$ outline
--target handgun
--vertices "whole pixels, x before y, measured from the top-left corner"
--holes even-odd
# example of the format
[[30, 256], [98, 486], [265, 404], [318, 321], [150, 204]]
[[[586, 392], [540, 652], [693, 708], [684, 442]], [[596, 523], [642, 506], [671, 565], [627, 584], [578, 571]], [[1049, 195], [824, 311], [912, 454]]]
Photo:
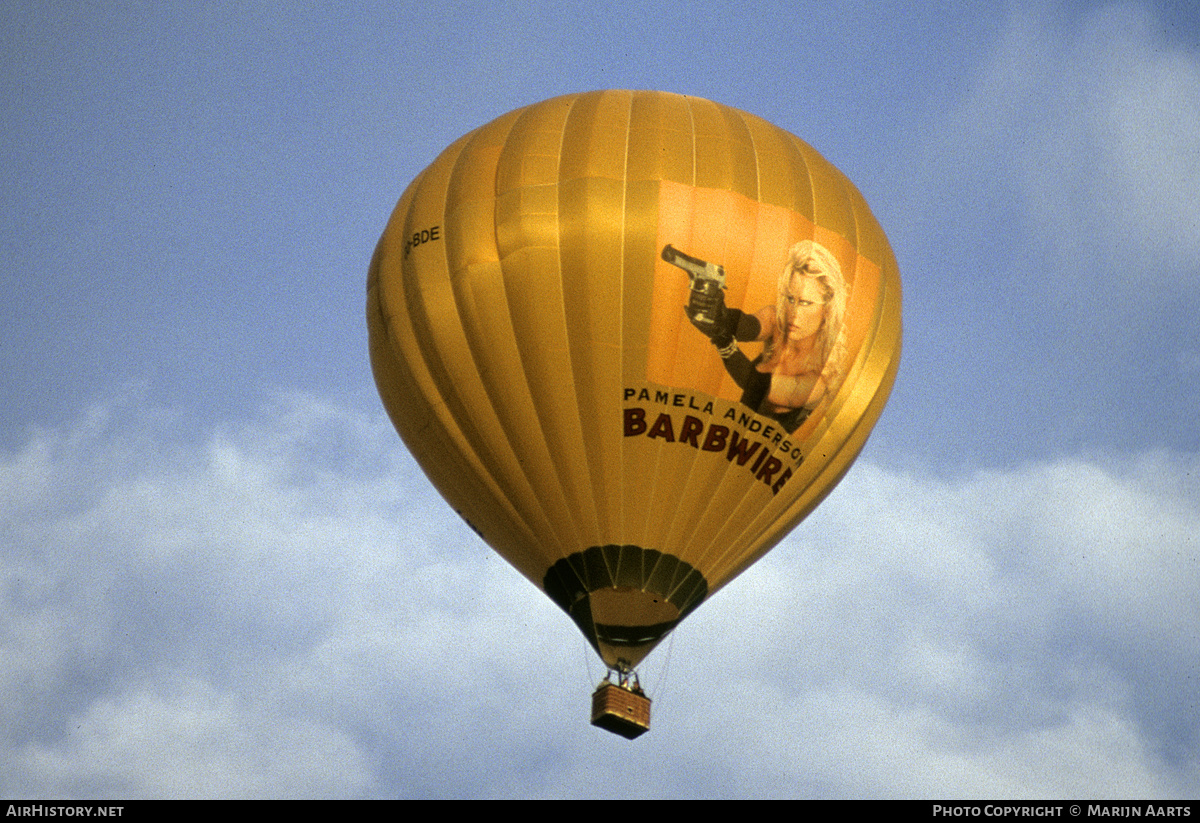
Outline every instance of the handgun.
[[679, 251], [668, 243], [662, 250], [662, 257], [665, 261], [686, 271], [691, 279], [691, 293], [689, 299], [689, 314], [697, 325], [715, 325], [720, 319], [719, 314], [724, 302], [721, 292], [725, 287], [725, 274], [723, 266], [696, 258]]

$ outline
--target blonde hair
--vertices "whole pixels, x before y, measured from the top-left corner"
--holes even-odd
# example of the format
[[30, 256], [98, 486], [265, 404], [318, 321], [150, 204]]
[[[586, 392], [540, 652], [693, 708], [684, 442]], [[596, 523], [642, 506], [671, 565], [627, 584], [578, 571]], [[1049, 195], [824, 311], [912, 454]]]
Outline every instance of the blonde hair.
[[[777, 289], [775, 330], [763, 350], [762, 361], [764, 366], [773, 367], [782, 356], [786, 334], [785, 298], [792, 279], [796, 274], [814, 279], [825, 288], [827, 297], [821, 326], [818, 331], [819, 355], [823, 364], [822, 373], [830, 392], [836, 390], [842, 379], [842, 367], [847, 348], [844, 320], [848, 291], [838, 260], [826, 247], [812, 240], [802, 240], [790, 248], [787, 261], [779, 277]], [[809, 271], [808, 266], [810, 261], [816, 264], [817, 271]]]

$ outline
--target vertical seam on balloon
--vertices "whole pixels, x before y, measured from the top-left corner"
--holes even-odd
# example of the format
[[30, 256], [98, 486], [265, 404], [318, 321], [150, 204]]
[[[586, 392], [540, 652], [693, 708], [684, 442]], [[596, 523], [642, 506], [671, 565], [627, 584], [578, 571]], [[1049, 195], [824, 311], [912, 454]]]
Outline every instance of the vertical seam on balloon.
[[[567, 323], [566, 355], [572, 387], [571, 393], [576, 398], [576, 415], [579, 407], [579, 389], [575, 376], [574, 348], [571, 339], [572, 325], [570, 321], [566, 284], [564, 280], [561, 292], [564, 303], [563, 310]], [[563, 182], [563, 154], [566, 144], [566, 133], [576, 109], [576, 103], [585, 95], [576, 95], [571, 98], [569, 109], [563, 119], [559, 140], [558, 165], [555, 176], [556, 180], [556, 188], [560, 193]], [[603, 658], [603, 653], [600, 647], [600, 638], [595, 619], [591, 614], [590, 595], [587, 606], [589, 610], [589, 623], [592, 633], [591, 641]], [[560, 273], [565, 272], [562, 237], [560, 228], [558, 252]], [[602, 549], [599, 554], [611, 579], [612, 573], [605, 553]], [[585, 446], [583, 451], [585, 468], [588, 472], [588, 480], [590, 484], [590, 469]], [[556, 214], [561, 214], [562, 201], [560, 197], [556, 203]], [[593, 95], [602, 96], [604, 92], [592, 92]], [[588, 580], [588, 591], [591, 592], [591, 581]], [[583, 551], [586, 547], [576, 547], [578, 551]], [[585, 573], [588, 568], [584, 565]]]
[[[625, 142], [623, 154], [620, 227], [620, 245], [619, 254], [620, 266], [618, 279], [621, 285], [619, 316], [624, 317], [624, 279], [625, 273], [624, 262], [625, 242], [626, 238], [625, 219], [628, 195], [628, 181], [627, 177], [630, 145], [630, 133], [632, 125], [633, 96], [636, 92], [627, 92]], [[609, 553], [601, 552], [611, 582], [615, 585], [620, 574], [621, 558], [620, 544], [613, 544], [617, 546], [617, 551], [612, 553], [614, 562], [610, 562]], [[587, 449], [585, 447], [583, 451], [586, 470], [590, 479], [592, 469]], [[623, 335], [623, 326], [617, 331]], [[622, 497], [622, 509], [625, 502]]]
[[[685, 531], [681, 528], [678, 538], [682, 545], [689, 548], [697, 546], [697, 531], [704, 522], [703, 511]], [[684, 499], [688, 498], [692, 479], [695, 475], [696, 468], [701, 456], [698, 452], [692, 458], [679, 485], [683, 492], [680, 496]], [[696, 136], [695, 119], [692, 119], [692, 157], [692, 167], [694, 171], [692, 178], [692, 186], [696, 187], [696, 170], [700, 164], [700, 159], [696, 145]], [[706, 546], [700, 548], [695, 556], [695, 566], [701, 567], [710, 547], [710, 542]], [[685, 584], [686, 578], [678, 578], [678, 571], [672, 577], [672, 594]], [[728, 265], [728, 240], [726, 239], [721, 261], [722, 265]], [[672, 515], [672, 522], [666, 526], [665, 534], [669, 534], [682, 505]], [[724, 110], [714, 104], [714, 108], [719, 115], [724, 115]], [[724, 481], [725, 471], [721, 471], [721, 479]], [[730, 165], [732, 169], [733, 158], [730, 156]], [[721, 123], [725, 124], [724, 116], [721, 116]], [[730, 140], [726, 139], [726, 145], [730, 144]], [[690, 556], [692, 552], [684, 552]], [[709, 357], [714, 353], [709, 352]]]
[[[470, 337], [459, 300], [453, 286], [453, 273], [450, 263], [450, 243], [446, 242], [441, 244], [444, 268], [450, 281], [451, 292], [456, 315], [464, 337], [468, 342], [467, 350], [479, 372], [478, 363], [469, 343]], [[502, 491], [504, 498], [514, 510], [522, 510], [509, 497], [505, 485], [497, 475], [496, 468], [502, 467], [504, 461], [498, 454], [491, 458], [488, 472], [494, 484]], [[447, 175], [447, 196], [451, 182], [467, 155], [468, 142], [459, 154]], [[447, 225], [450, 207], [450, 198], [444, 195], [442, 203], [442, 225]], [[490, 412], [497, 416], [485, 382], [480, 376], [480, 386], [485, 396], [489, 396]], [[486, 443], [483, 433], [479, 432], [476, 436], [476, 441], [480, 446]], [[506, 433], [505, 440], [510, 451], [514, 451], [511, 440]], [[531, 533], [536, 534], [541, 530], [530, 528]], [[542, 519], [550, 520], [543, 511]], [[493, 225], [493, 243], [495, 239], [495, 231]], [[476, 130], [476, 135], [472, 135], [473, 140], [480, 130]], [[494, 193], [494, 173], [492, 189]]]
[[[617, 350], [621, 363], [621, 386], [627, 385], [625, 378], [625, 359], [623, 355], [625, 345], [626, 287], [625, 259], [627, 235], [626, 222], [628, 210], [629, 184], [629, 163], [633, 128], [634, 102], [639, 92], [634, 91], [629, 93], [626, 115], [625, 144], [623, 163], [623, 179], [621, 227], [621, 270], [619, 280], [619, 315], [623, 321], [617, 324], [617, 332], [619, 337]], [[621, 437], [621, 458], [616, 462], [622, 477], [613, 479], [618, 490], [623, 487], [625, 479], [625, 469], [624, 454], [625, 438]], [[615, 495], [620, 510], [618, 514], [619, 532], [624, 536], [625, 496], [622, 492]]]
[[[792, 502], [770, 516], [760, 512], [748, 522], [741, 533], [747, 546], [763, 541], [777, 524], [790, 519], [789, 513], [800, 512], [792, 528], [811, 512], [820, 500], [830, 493], [837, 483], [822, 484], [819, 479], [838, 471], [837, 456], [853, 438], [847, 437], [834, 441], [836, 446], [825, 460], [821, 461], [800, 495]], [[824, 433], [814, 432], [810, 439], [812, 445], [809, 455], [827, 441], [835, 419], [846, 404], [850, 383], [848, 375], [837, 388], [835, 395], [839, 402], [825, 410], [819, 425], [824, 426]], [[847, 238], [855, 254], [851, 262], [855, 276], [851, 281], [860, 288], [857, 272], [861, 230], [852, 192], [847, 186], [848, 180], [839, 176], [839, 197], [848, 202], [854, 223], [854, 238]], [[750, 566], [762, 553], [745, 552], [740, 556], [730, 553], [717, 559], [730, 561], [730, 580]], [[809, 172], [809, 188], [812, 193], [814, 225], [816, 225], [816, 190]], [[855, 358], [856, 363], [867, 354], [869, 341], [865, 338]], [[773, 542], [769, 542], [768, 549], [777, 544], [790, 532], [790, 528]], [[808, 492], [815, 489], [816, 501]], [[841, 471], [849, 469], [848, 462]]]
[[[569, 486], [564, 480], [564, 468], [555, 457], [556, 451], [549, 440], [546, 425], [546, 419], [543, 413], [544, 403], [539, 403], [539, 398], [522, 367], [525, 383], [525, 390], [529, 398], [541, 443], [545, 449], [548, 462], [547, 467], [556, 480], [556, 488], [560, 491]], [[572, 545], [579, 543], [578, 523], [572, 515], [572, 497], [563, 491], [556, 502], [560, 510], [570, 521], [569, 527], [574, 532], [569, 539], [560, 541], [564, 557], [573, 550]], [[578, 95], [567, 99], [567, 112], [563, 118], [563, 128], [559, 131], [558, 150], [556, 155], [555, 184], [555, 220], [557, 225], [560, 199], [559, 182], [565, 126]], [[518, 343], [517, 350], [522, 366], [526, 365], [525, 356]], [[498, 179], [494, 188], [496, 193], [495, 202], [499, 206]], [[513, 317], [510, 302], [509, 317], [515, 328], [518, 324]], [[564, 322], [568, 327], [565, 304], [561, 309]], [[495, 240], [498, 251], [501, 245], [498, 234]], [[560, 284], [562, 268], [560, 253], [559, 260]], [[508, 277], [504, 277], [506, 295]], [[501, 259], [502, 277], [504, 269], [503, 259]]]
[[[479, 341], [474, 339], [466, 321], [459, 291], [455, 286], [449, 258], [449, 243], [445, 243], [447, 273], [455, 315], [467, 346], [467, 352], [479, 376], [479, 389], [487, 400], [487, 412], [503, 436], [490, 444], [482, 430], [478, 431], [473, 445], [485, 446], [483, 451], [491, 455], [488, 465], [494, 482], [503, 492], [511, 507], [519, 510], [510, 497], [513, 491], [502, 478], [520, 479], [523, 485], [521, 499], [533, 502], [529, 513], [537, 512], [538, 518], [533, 521], [551, 525], [554, 521], [542, 504], [535, 485], [518, 458], [519, 451], [505, 427], [499, 425], [501, 418], [493, 395], [483, 374], [476, 352]], [[488, 189], [494, 216], [496, 184], [497, 165], [491, 169], [491, 181]], [[465, 146], [448, 175], [448, 186], [468, 153]], [[493, 219], [492, 242], [496, 258], [496, 266], [500, 268], [496, 231]], [[518, 115], [507, 126], [506, 141], [518, 119]], [[545, 529], [535, 528], [530, 530], [535, 535], [544, 533]], [[484, 126], [472, 138], [477, 139]], [[449, 209], [449, 197], [443, 208]], [[517, 471], [505, 470], [515, 466]]]
[[[853, 396], [858, 401], [846, 418], [855, 422], [845, 436], [838, 439], [826, 467], [814, 475], [814, 485], [825, 489], [819, 498], [810, 505], [812, 509], [833, 490], [865, 446], [882, 409], [879, 398], [889, 393], [899, 363], [893, 356], [894, 365], [885, 367], [877, 380], [864, 384], [871, 391], [868, 397], [857, 397], [861, 391], [847, 392], [839, 411], [845, 408]], [[858, 386], [863, 380], [873, 381], [874, 375], [869, 368], [870, 362], [881, 355], [881, 346], [899, 346], [899, 336], [893, 343], [881, 338], [881, 325], [890, 303], [888, 293], [898, 285], [898, 278], [888, 277], [892, 267], [887, 258], [873, 261], [881, 270], [873, 305], [875, 309], [852, 367], [854, 379], [851, 385], [849, 373], [844, 385]], [[866, 201], [847, 178], [842, 177], [842, 186], [850, 203], [857, 239], [862, 237], [863, 211], [870, 215]], [[838, 474], [837, 464], [841, 464], [840, 474], [828, 483], [819, 480], [832, 470]], [[838, 458], [850, 449], [850, 457], [843, 461]], [[880, 409], [874, 415], [869, 411], [878, 404]], [[870, 222], [875, 222], [871, 215]]]
[[[650, 524], [654, 519], [653, 515], [654, 489], [658, 488], [659, 483], [651, 483], [649, 504], [643, 507], [641, 516], [637, 518], [638, 525], [636, 532], [640, 537], [639, 541], [644, 547], [657, 548], [648, 546], [649, 541], [644, 538], [649, 537]], [[657, 479], [661, 464], [662, 452], [661, 447], [655, 451], [653, 465], [649, 473], [650, 477]], [[623, 533], [628, 536], [629, 532], [623, 528], [626, 521], [625, 504], [625, 493], [622, 491], [622, 521]], [[622, 468], [625, 464], [625, 438], [622, 438]], [[626, 170], [628, 167], [629, 140], [627, 135], [626, 148]], [[632, 118], [628, 125], [632, 131]], [[661, 173], [658, 178], [661, 187]], [[645, 379], [643, 375], [638, 379]]]
[[[880, 277], [875, 298], [871, 301], [875, 309], [850, 371], [838, 390], [840, 401], [837, 407], [826, 410], [828, 426], [813, 443], [814, 447], [831, 446], [806, 483], [804, 492], [773, 517], [756, 516], [741, 533], [748, 545], [763, 540], [781, 523], [793, 523], [767, 544], [768, 548], [778, 543], [837, 486], [865, 445], [875, 420], [868, 412], [888, 383], [886, 378], [871, 386], [870, 397], [862, 398], [852, 388], [869, 375], [866, 371], [868, 361], [877, 354], [876, 342], [879, 332], [878, 322], [885, 310], [885, 295], [889, 285], [886, 265], [880, 264]], [[847, 178], [839, 173], [840, 193], [848, 204], [853, 222], [856, 276], [864, 222], [861, 212], [866, 203]], [[734, 557], [730, 578], [743, 571], [762, 553], [747, 553], [741, 557]], [[833, 436], [835, 418], [854, 421], [843, 435]], [[845, 409], [852, 399], [859, 411], [846, 415]], [[854, 281], [861, 288], [857, 275]], [[850, 458], [841, 458], [848, 453]]]
[[[755, 547], [770, 530], [770, 526], [762, 527], [761, 523], [774, 523], [782, 511], [790, 510], [792, 505], [786, 505], [781, 509], [775, 509], [773, 496], [754, 515], [741, 530], [728, 541], [728, 548], [723, 549], [714, 542], [705, 550], [705, 558], [712, 567], [729, 566], [729, 571], [721, 575], [721, 585], [730, 580], [748, 565], [747, 558], [759, 558], [771, 545]], [[787, 142], [799, 162], [799, 168], [807, 177], [807, 189], [811, 199], [809, 203], [814, 229], [817, 225], [817, 191], [813, 178], [809, 156], [802, 148], [802, 141], [789, 133]], [[739, 511], [750, 504], [750, 497], [757, 487], [753, 484], [745, 487], [745, 492], [735, 506], [735, 511]], [[814, 452], [810, 446], [804, 455], [807, 459]], [[805, 499], [808, 485], [800, 494], [798, 498]], [[742, 545], [740, 552], [731, 547]], [[766, 511], [773, 511], [772, 516], [765, 515]], [[802, 204], [793, 203], [793, 209]], [[727, 468], [732, 471], [732, 461]], [[817, 445], [809, 438], [811, 445]], [[770, 445], [764, 444], [769, 451]]]
[[[439, 392], [441, 403], [446, 410], [445, 420], [453, 424], [456, 433], [461, 442], [470, 447], [487, 482], [498, 489], [501, 487], [488, 461], [480, 455], [476, 445], [482, 441], [482, 435], [478, 432], [471, 434], [463, 426], [458, 416], [450, 413], [450, 406], [445, 395]], [[455, 170], [462, 161], [470, 141], [464, 143], [447, 170], [445, 177], [445, 189], [441, 194], [441, 225], [446, 225], [446, 218], [448, 211], [448, 199], [446, 195]], [[433, 347], [417, 346], [424, 366], [430, 372], [445, 371], [440, 353], [436, 352]], [[442, 243], [439, 251], [442, 261], [442, 268], [446, 271], [448, 277], [450, 273], [448, 243]], [[429, 353], [436, 356], [439, 369], [435, 370], [430, 368]], [[526, 520], [526, 527], [532, 534], [537, 532]], [[424, 185], [425, 172], [423, 171], [418, 185]], [[509, 501], [508, 508], [516, 511], [520, 510]], [[422, 339], [420, 334], [416, 335], [418, 342]], [[415, 191], [413, 201], [417, 200]]]
[[[693, 104], [693, 99], [689, 96], [684, 96], [690, 129], [691, 141], [691, 158], [692, 162], [690, 186], [695, 187], [697, 179], [699, 159], [698, 155], [697, 134]], [[653, 475], [656, 479], [662, 469], [665, 451], [664, 444], [660, 444], [655, 456], [655, 463]], [[679, 577], [679, 566], [672, 571], [668, 592], [672, 595], [685, 581]], [[646, 579], [643, 583], [643, 589], [662, 559], [662, 554], [647, 574]], [[646, 507], [646, 524], [653, 519], [653, 511], [651, 506]], [[658, 533], [660, 543], [669, 532], [669, 523], [668, 528]], [[643, 525], [643, 534], [649, 534], [648, 525]], [[660, 545], [653, 547], [660, 550], [665, 550], [666, 545]], [[681, 495], [676, 495], [676, 503], [680, 502]], [[660, 484], [656, 481], [653, 487], [658, 488]], [[677, 504], [673, 509], [677, 512], [679, 508]]]
[[[585, 434], [583, 446], [580, 451], [582, 458], [584, 476], [593, 493], [583, 505], [591, 505], [591, 516], [594, 521], [597, 537], [607, 540], [611, 539], [612, 535], [599, 535], [602, 503], [596, 500], [594, 474], [593, 457], [587, 445], [587, 439]], [[577, 406], [581, 409], [585, 406], [579, 402], [581, 385], [577, 383], [575, 387], [575, 394], [577, 401]], [[596, 96], [599, 101], [612, 92], [599, 92]], [[592, 312], [592, 305], [588, 306], [589, 317]], [[589, 134], [589, 138], [594, 137], [593, 133]], [[624, 200], [624, 192], [622, 192], [622, 200]], [[601, 457], [601, 466], [604, 459]]]
[[[628, 210], [630, 153], [633, 149], [632, 140], [634, 125], [634, 102], [639, 92], [631, 92], [628, 104], [623, 173], [624, 185], [622, 204], [622, 221], [621, 255], [622, 265], [621, 288], [621, 313], [624, 317], [624, 305], [626, 297], [625, 286], [625, 267], [627, 236], [626, 221]], [[648, 569], [643, 561], [640, 565], [640, 590], [644, 592], [658, 564], [662, 560], [663, 554], [660, 550], [655, 561]], [[621, 349], [624, 349], [624, 323], [620, 326], [621, 340]], [[625, 499], [623, 493], [620, 497], [623, 524]], [[624, 473], [624, 460], [622, 459], [620, 468]], [[624, 449], [624, 438], [622, 438], [622, 453]], [[658, 550], [663, 547], [650, 547]], [[628, 384], [623, 380], [622, 385]]]
[[[717, 565], [732, 552], [731, 546], [736, 545], [737, 540], [728, 540], [724, 549], [718, 542], [721, 533], [718, 529], [700, 551], [697, 557], [697, 564], [702, 567], [709, 565]], [[754, 138], [754, 131], [749, 126], [741, 112], [737, 112], [751, 142], [755, 161], [756, 179], [756, 200], [761, 206], [762, 200], [762, 181], [760, 167], [759, 147]], [[729, 478], [733, 477], [735, 483], [744, 483], [740, 475], [746, 470], [743, 465], [727, 459], [724, 469], [721, 473], [717, 488], [723, 486]], [[761, 483], [753, 482], [744, 484], [742, 494], [732, 502], [731, 511], [735, 512], [750, 504], [748, 499], [760, 490]], [[768, 454], [772, 448], [769, 443], [762, 441], [762, 447]], [[715, 581], [710, 581], [714, 590], [726, 581]], [[749, 411], [757, 417], [761, 417], [755, 409]], [[770, 500], [762, 508], [770, 507]], [[807, 172], [807, 162], [804, 168]]]
[[[696, 467], [699, 453], [693, 455], [679, 484], [680, 494], [680, 500], [687, 499], [687, 493]], [[675, 506], [663, 531], [664, 537], [669, 536], [674, 528], [683, 506]], [[696, 131], [693, 118], [693, 187], [696, 182], [696, 176], [699, 163], [698, 151], [696, 149]], [[685, 583], [685, 579], [679, 579], [679, 570], [677, 566], [672, 575], [672, 594]], [[680, 542], [686, 547], [688, 543], [687, 536], [681, 533]], [[694, 528], [689, 531], [688, 536], [696, 532]], [[689, 99], [689, 111], [692, 111], [691, 103]]]
[[[686, 182], [691, 186], [695, 186], [697, 163], [697, 148], [695, 119], [691, 97], [684, 95], [679, 97], [683, 102], [688, 120], [688, 134], [690, 138], [690, 156], [691, 160], [690, 179]], [[645, 506], [639, 532], [647, 538], [651, 537], [652, 525], [655, 519], [653, 506]], [[663, 457], [665, 451], [661, 443], [655, 453], [651, 476], [657, 478], [662, 470]], [[660, 202], [662, 195], [662, 176], [660, 172], [659, 179], [660, 186], [659, 195]], [[678, 352], [679, 336], [674, 339], [674, 348]], [[654, 540], [645, 542], [661, 542], [657, 536]], [[657, 489], [660, 485], [656, 482], [653, 487]], [[663, 548], [662, 545], [654, 548]]]
[[[407, 349], [408, 355], [396, 349], [395, 319], [397, 315], [395, 308], [386, 308], [381, 303], [381, 310], [386, 312], [386, 331], [393, 344], [392, 359], [414, 380], [419, 380], [416, 364], [431, 382], [430, 418], [436, 428], [438, 439], [451, 445], [459, 464], [473, 475], [480, 488], [501, 499], [500, 508], [511, 515], [515, 515], [513, 532], [536, 533], [528, 519], [501, 494], [499, 485], [487, 462], [481, 459], [473, 444], [478, 440], [465, 429], [460, 418], [452, 413], [445, 394], [432, 376], [431, 362], [440, 364], [441, 360], [434, 347], [420, 345], [423, 338], [418, 328], [409, 321], [415, 347]], [[428, 185], [428, 168], [409, 185], [413, 194], [406, 202], [402, 199], [403, 212], [398, 210], [399, 231], [402, 237], [408, 232], [404, 225], [411, 219], [411, 209], [416, 198], [417, 189]], [[412, 279], [401, 265], [401, 282], [388, 302], [403, 304], [406, 317], [421, 316], [423, 324], [427, 319], [423, 311], [414, 316], [414, 303], [408, 298], [405, 282]], [[446, 169], [445, 178], [448, 184], [453, 166], [460, 158], [456, 155], [453, 162], [441, 164]], [[445, 192], [441, 191], [439, 198], [441, 205], [440, 215], [445, 216]], [[431, 480], [435, 473], [430, 472]]]
[[[758, 147], [754, 139], [754, 134], [740, 112], [737, 112], [739, 120], [742, 124], [750, 140], [751, 149], [755, 159], [755, 199], [757, 203], [762, 203], [762, 182], [761, 177], [758, 173]], [[724, 553], [716, 540], [715, 533], [697, 557], [697, 564], [701, 566], [715, 553], [719, 559]], [[726, 461], [725, 470], [721, 472], [721, 484], [729, 477], [734, 469], [733, 461]], [[743, 494], [742, 498], [743, 502], [751, 491], [757, 491], [757, 483], [750, 483]], [[768, 450], [770, 445], [762, 444]], [[743, 505], [739, 500], [738, 506]]]

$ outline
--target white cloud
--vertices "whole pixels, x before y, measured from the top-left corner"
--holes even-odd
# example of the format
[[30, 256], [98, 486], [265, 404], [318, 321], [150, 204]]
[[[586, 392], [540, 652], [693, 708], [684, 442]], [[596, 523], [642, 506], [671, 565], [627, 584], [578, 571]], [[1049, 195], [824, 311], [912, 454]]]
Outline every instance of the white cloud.
[[1192, 593], [1200, 589], [1200, 490], [1198, 461], [1159, 454], [1128, 461], [1065, 460], [952, 480], [899, 476], [868, 464], [856, 466], [842, 486], [792, 538], [698, 612], [680, 632], [699, 629], [719, 657], [712, 670], [743, 673], [750, 698], [729, 725], [750, 725], [757, 746], [768, 728], [784, 729], [801, 752], [791, 759], [816, 773], [852, 774], [864, 794], [933, 796], [1092, 796], [1186, 795], [1197, 790], [1199, 740], [1189, 720], [1200, 693], [1200, 610]]
[[1192, 195], [1200, 186], [1200, 51], [1186, 51], [1155, 33], [1152, 19], [1133, 5], [1112, 5], [1096, 9], [1056, 52], [1049, 80], [1036, 101], [1046, 108], [1041, 130], [1035, 132], [1023, 168], [1031, 212], [1051, 248], [1066, 248], [1079, 257], [1080, 274], [1086, 278], [1101, 264], [1115, 263], [1115, 272], [1150, 299], [1200, 291], [1200, 202]]
[[938, 138], [930, 156], [955, 189], [976, 205], [1009, 196], [1002, 190], [1011, 185], [1022, 212], [995, 212], [990, 232], [1004, 238], [1019, 236], [1021, 219], [1039, 238], [1041, 263], [1117, 300], [1110, 283], [1139, 288], [1138, 299], [1155, 303], [1162, 297], [1200, 294], [1200, 200], [1192, 194], [1200, 188], [1200, 52], [1164, 38], [1149, 11], [1129, 2], [1098, 6], [1075, 20], [1021, 7], [1009, 19], [995, 49], [972, 80], [969, 92]]
[[164, 675], [165, 684], [132, 684], [116, 696], [96, 699], [82, 715], [67, 717], [62, 738], [51, 745], [34, 741], [21, 746], [9, 761], [10, 773], [24, 778], [20, 789], [28, 796], [88, 796], [189, 798], [316, 797], [351, 796], [369, 786], [370, 775], [363, 755], [345, 733], [310, 718], [282, 711], [254, 692], [226, 693], [182, 673]]
[[141, 410], [138, 401], [111, 404], [70, 430], [40, 432], [0, 461], [0, 487], [23, 491], [0, 499], [0, 520], [13, 539], [0, 548], [0, 793], [57, 797], [298, 796], [1182, 796], [1200, 791], [1200, 742], [1189, 719], [1200, 696], [1200, 614], [1190, 593], [1200, 590], [1198, 459], [1158, 453], [1111, 461], [1070, 459], [960, 478], [906, 476], [864, 463], [794, 536], [696, 612], [643, 668], [656, 705], [652, 732], [632, 744], [587, 726], [588, 694], [601, 672], [575, 628], [537, 590], [479, 544], [419, 477], [380, 413], [350, 411], [307, 397], [291, 397], [247, 423], [182, 436], [181, 421]]
[[964, 66], [961, 102], [929, 127], [911, 197], [897, 247], [905, 280], [906, 355], [894, 401], [908, 402], [913, 447], [957, 455], [991, 453], [991, 462], [1114, 443], [1124, 448], [1197, 448], [1191, 411], [1200, 401], [1196, 313], [1200, 308], [1200, 199], [1192, 195], [1200, 186], [1200, 49], [1184, 39], [1170, 40], [1146, 4], [1014, 3], [978, 66]]

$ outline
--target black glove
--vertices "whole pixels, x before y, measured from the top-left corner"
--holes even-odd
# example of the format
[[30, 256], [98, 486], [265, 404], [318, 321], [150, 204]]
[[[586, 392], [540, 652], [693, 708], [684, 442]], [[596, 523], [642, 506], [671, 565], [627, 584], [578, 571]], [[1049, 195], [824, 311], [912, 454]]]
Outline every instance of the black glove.
[[727, 309], [724, 304], [724, 292], [715, 288], [712, 293], [692, 290], [685, 313], [694, 326], [721, 349], [732, 342], [737, 322], [737, 317], [741, 312]]

